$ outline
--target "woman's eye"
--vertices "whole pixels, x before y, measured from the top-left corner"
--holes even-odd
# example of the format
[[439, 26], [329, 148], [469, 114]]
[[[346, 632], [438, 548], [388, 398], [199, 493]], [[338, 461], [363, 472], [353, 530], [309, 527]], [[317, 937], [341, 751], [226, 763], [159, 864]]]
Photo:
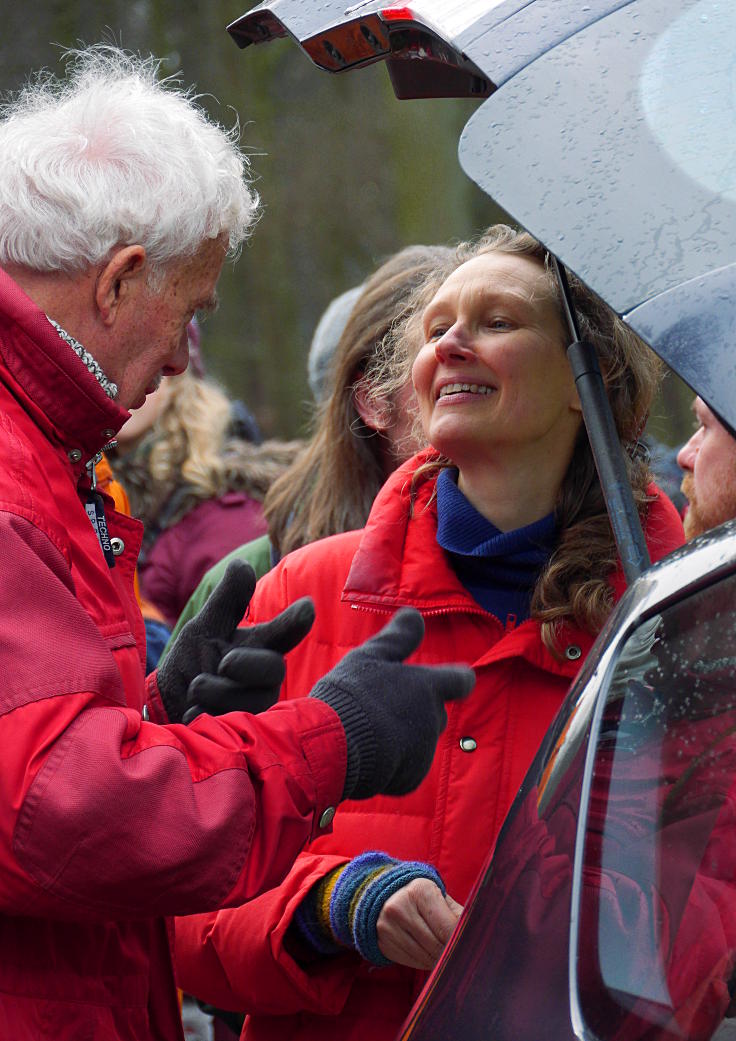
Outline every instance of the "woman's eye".
[[486, 322], [486, 326], [489, 328], [499, 330], [506, 330], [511, 328], [511, 322], [503, 318], [495, 316], [490, 318]]
[[447, 327], [443, 326], [435, 326], [429, 330], [426, 342], [434, 342], [441, 338], [447, 332]]

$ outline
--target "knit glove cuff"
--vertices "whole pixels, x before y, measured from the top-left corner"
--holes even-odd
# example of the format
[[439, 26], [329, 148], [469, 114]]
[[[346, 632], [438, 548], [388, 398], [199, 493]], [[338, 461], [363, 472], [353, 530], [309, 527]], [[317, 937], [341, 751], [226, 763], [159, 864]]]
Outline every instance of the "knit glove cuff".
[[375, 721], [369, 718], [350, 690], [332, 681], [329, 688], [321, 694], [321, 698], [337, 712], [345, 732], [347, 747], [347, 765], [342, 800], [353, 798], [354, 793], [363, 791], [375, 775], [377, 758]]

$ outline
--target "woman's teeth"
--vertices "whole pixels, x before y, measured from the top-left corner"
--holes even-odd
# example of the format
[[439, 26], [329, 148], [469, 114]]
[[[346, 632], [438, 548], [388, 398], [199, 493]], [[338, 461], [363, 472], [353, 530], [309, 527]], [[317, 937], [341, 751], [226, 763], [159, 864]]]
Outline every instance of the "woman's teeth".
[[463, 383], [456, 383], [443, 386], [440, 391], [438, 396], [441, 398], [451, 394], [466, 392], [475, 393], [483, 395], [488, 395], [493, 393], [494, 388], [483, 385]]

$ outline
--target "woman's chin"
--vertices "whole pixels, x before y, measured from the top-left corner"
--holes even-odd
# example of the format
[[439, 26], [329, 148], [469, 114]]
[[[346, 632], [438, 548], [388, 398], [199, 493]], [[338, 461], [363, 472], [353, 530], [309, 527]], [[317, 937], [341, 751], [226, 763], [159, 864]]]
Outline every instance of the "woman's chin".
[[471, 459], [485, 453], [487, 436], [485, 430], [478, 430], [475, 425], [470, 426], [464, 421], [457, 422], [455, 417], [442, 417], [442, 422], [432, 423], [428, 434], [428, 440], [439, 452], [457, 463], [460, 458]]

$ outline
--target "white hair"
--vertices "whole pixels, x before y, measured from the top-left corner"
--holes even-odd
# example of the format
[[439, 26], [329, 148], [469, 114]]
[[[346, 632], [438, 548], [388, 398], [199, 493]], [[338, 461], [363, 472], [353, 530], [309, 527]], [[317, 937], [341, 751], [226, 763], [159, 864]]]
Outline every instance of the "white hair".
[[238, 251], [256, 217], [259, 199], [248, 180], [248, 161], [238, 145], [238, 123], [229, 131], [211, 120], [199, 106], [192, 90], [184, 91], [177, 79], [159, 79], [159, 60], [145, 59], [106, 44], [66, 52], [67, 76], [61, 80], [44, 71], [0, 107], [0, 263], [14, 263], [33, 270], [75, 272], [105, 260], [115, 245], [143, 244], [155, 275], [171, 261], [195, 254], [205, 240], [226, 234], [231, 255]]

